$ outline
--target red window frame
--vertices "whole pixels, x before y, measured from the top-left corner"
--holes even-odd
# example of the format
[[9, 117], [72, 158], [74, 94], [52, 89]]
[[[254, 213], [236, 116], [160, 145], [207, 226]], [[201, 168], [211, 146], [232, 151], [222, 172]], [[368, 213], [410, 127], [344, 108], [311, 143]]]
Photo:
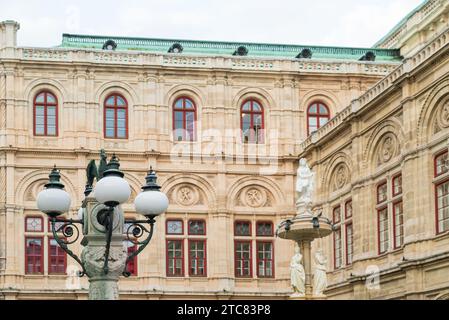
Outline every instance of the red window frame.
[[[378, 254], [380, 255], [385, 253], [388, 252], [390, 241], [389, 236], [390, 238], [389, 231], [389, 223], [388, 208], [386, 205], [385, 207], [379, 208], [377, 211], [377, 227], [378, 249]], [[381, 233], [380, 226], [380, 218], [381, 214], [384, 210], [385, 211], [387, 219], [387, 224], [386, 222], [387, 227], [387, 231], [386, 234], [388, 238], [387, 243], [388, 245], [386, 249], [382, 251], [381, 247], [381, 243], [380, 234]]]
[[[383, 181], [377, 185], [376, 194], [376, 200], [377, 204], [381, 204], [387, 201], [388, 199], [388, 190], [387, 181]], [[385, 198], [386, 199], [382, 200], [379, 199], [380, 193], [379, 191], [381, 187], [382, 187], [385, 186]]]
[[[187, 225], [188, 235], [197, 236], [202, 236], [206, 235], [207, 232], [206, 227], [206, 221], [203, 219], [189, 219], [187, 223]], [[190, 223], [192, 222], [202, 222], [204, 225], [204, 232], [202, 233], [194, 234], [196, 233], [191, 233], [190, 227]]]
[[[312, 132], [310, 130], [310, 119], [315, 118], [317, 122], [317, 130], [321, 127], [320, 122], [321, 119], [327, 119], [326, 124], [330, 119], [330, 112], [329, 108], [324, 102], [320, 101], [315, 101], [311, 103], [310, 103], [308, 107], [307, 108], [307, 132], [309, 136]], [[327, 113], [323, 115], [320, 111], [320, 106], [324, 106], [324, 107], [327, 111]], [[313, 106], [316, 106], [317, 110], [317, 112], [313, 113], [310, 111]]]
[[[401, 195], [403, 191], [402, 188], [402, 174], [400, 173], [393, 176], [392, 181], [392, 196], [395, 197]], [[399, 191], [397, 193], [395, 192], [397, 180], [398, 178], [400, 182], [399, 189]]]
[[[127, 264], [127, 271], [130, 272], [131, 276], [137, 276], [138, 274], [138, 263], [137, 256], [134, 256]], [[137, 251], [138, 249], [137, 245], [135, 244], [129, 246], [127, 242], [127, 252], [128, 256]], [[126, 240], [124, 241], [128, 241], [128, 242], [130, 241]]]
[[[234, 222], [234, 236], [241, 237], [248, 237], [252, 236], [252, 226], [251, 221], [247, 220], [237, 220], [235, 221]], [[240, 223], [247, 223], [249, 226], [249, 233], [250, 234], [246, 235], [237, 234], [237, 224], [239, 224]]]
[[[104, 112], [103, 124], [104, 134], [104, 138], [109, 139], [128, 139], [128, 102], [124, 96], [118, 93], [111, 93], [105, 98], [103, 106]], [[125, 137], [119, 137], [118, 135], [118, 110], [125, 110]], [[107, 110], [114, 110], [114, 132], [113, 136], [107, 136], [107, 125], [106, 118]], [[118, 97], [124, 100], [125, 104], [124, 106], [119, 106], [117, 102]], [[106, 103], [112, 96], [114, 99], [114, 103], [111, 105]]]
[[[172, 120], [173, 132], [173, 139], [175, 142], [179, 141], [183, 141], [192, 142], [197, 140], [196, 134], [197, 128], [196, 130], [197, 120], [197, 108], [194, 100], [187, 96], [180, 96], [174, 101], [173, 106]], [[192, 112], [194, 113], [193, 133], [190, 134], [190, 139], [188, 139], [186, 134], [188, 131], [188, 127], [186, 114]], [[176, 119], [175, 115], [177, 111], [182, 113], [182, 122], [183, 128], [176, 128]], [[176, 134], [176, 130], [180, 130], [178, 129], [183, 129], [182, 136], [182, 140], [177, 140]], [[193, 109], [186, 108], [186, 99], [193, 105]], [[177, 103], [181, 100], [182, 102], [182, 107], [176, 107]]]
[[[340, 205], [333, 208], [333, 220], [334, 224], [342, 222], [341, 221], [341, 207]], [[336, 218], [336, 212], [338, 209], [338, 221]]]
[[[339, 228], [336, 228], [334, 233], [333, 235], [334, 261], [334, 269], [336, 270], [341, 268], [343, 264], [343, 256], [342, 249], [343, 251], [342, 242], [342, 238], [341, 227], [337, 227]], [[337, 238], [336, 236], [338, 232], [340, 238], [339, 240], [340, 244], [339, 253], [340, 261], [340, 265], [337, 265], [337, 240], [336, 242]]]
[[[349, 219], [352, 218], [353, 214], [352, 199], [345, 202], [345, 219]], [[348, 207], [349, 203], [351, 206], [351, 213], [349, 216], [348, 211]]]
[[[56, 255], [52, 255], [51, 250], [52, 247], [51, 242], [52, 240], [56, 240], [52, 237], [48, 237], [48, 274], [55, 274], [57, 275], [66, 274], [67, 266], [67, 255], [63, 249], [56, 243], [55, 247], [56, 249]], [[62, 272], [54, 271], [52, 261], [54, 258], [58, 261], [56, 265], [58, 269], [60, 267], [60, 263], [59, 259], [62, 258], [63, 271]]]
[[[44, 232], [44, 220], [42, 216], [32, 215], [25, 217], [25, 232]], [[41, 221], [41, 230], [38, 231], [34, 230], [28, 230], [28, 225], [27, 221], [29, 218], [34, 219], [40, 219]]]
[[[44, 272], [44, 237], [42, 236], [25, 236], [25, 274], [43, 274]], [[27, 244], [28, 240], [40, 240], [41, 244], [40, 253], [39, 255], [34, 254], [32, 255], [29, 254], [27, 248]], [[40, 267], [38, 270], [34, 264], [32, 273], [28, 271], [28, 263], [31, 258], [35, 261], [36, 258], [40, 259]]]
[[[438, 205], [439, 196], [438, 195], [438, 188], [444, 184], [445, 184], [449, 183], [449, 179], [444, 179], [446, 180], [442, 181], [435, 185], [435, 214], [436, 230], [436, 234], [442, 234], [448, 232], [449, 230], [440, 230], [440, 225], [439, 227], [440, 222], [439, 215], [439, 209], [440, 209]], [[444, 193], [443, 197], [448, 195]], [[441, 208], [445, 208], [447, 207], [443, 207]]]
[[[51, 92], [47, 90], [39, 91], [35, 96], [33, 100], [33, 132], [34, 136], [48, 136], [57, 137], [59, 132], [58, 123], [58, 100], [56, 96]], [[36, 129], [37, 124], [36, 121], [36, 107], [43, 107], [44, 111], [44, 134], [37, 134]], [[48, 107], [55, 107], [55, 134], [48, 134]], [[37, 97], [42, 94], [44, 94], [44, 102], [37, 102]], [[48, 102], [48, 95], [51, 95], [55, 100], [55, 102]]]
[[[234, 240], [234, 263], [235, 277], [238, 278], [252, 278], [253, 273], [252, 272], [252, 244], [251, 246], [252, 242], [251, 240]], [[249, 246], [249, 259], [238, 259], [237, 254], [237, 246], [240, 244], [248, 244]], [[249, 261], [249, 274], [247, 275], [242, 275], [238, 274], [238, 262], [241, 261]]]
[[[189, 239], [188, 242], [189, 267], [189, 276], [196, 277], [207, 277], [207, 243], [205, 239]], [[196, 242], [197, 243], [203, 243], [203, 258], [193, 257], [192, 254], [191, 248], [191, 244]], [[201, 260], [203, 261], [203, 273], [201, 274], [198, 273], [198, 261], [202, 261]], [[196, 264], [197, 268], [195, 272], [192, 272], [192, 263], [194, 259], [197, 263]]]
[[[274, 278], [275, 276], [274, 252], [274, 242], [272, 241], [256, 241], [256, 255], [257, 259], [256, 263], [257, 267], [257, 277], [262, 278]], [[271, 259], [266, 259], [268, 258], [261, 259], [259, 253], [259, 244], [270, 244], [271, 246]], [[262, 260], [264, 263], [264, 272], [265, 276], [260, 274], [259, 264]], [[266, 272], [268, 269], [266, 265], [266, 262], [271, 262], [271, 275], [269, 276], [266, 275]]]
[[[185, 273], [185, 268], [184, 263], [185, 265], [184, 258], [184, 239], [166, 239], [166, 273], [167, 277], [184, 277]], [[169, 257], [169, 242], [177, 242], [181, 244], [181, 257], [179, 258], [174, 257], [172, 258]], [[173, 269], [176, 269], [176, 262], [177, 260], [181, 260], [181, 274], [174, 274], [170, 273], [169, 269], [169, 263], [171, 259], [173, 259], [175, 268]]]
[[[353, 234], [354, 230], [352, 222], [351, 223], [347, 223], [345, 226], [345, 239], [346, 261], [346, 265], [351, 265], [353, 261], [353, 243], [354, 245], [353, 238]], [[349, 240], [348, 233], [348, 229], [351, 228], [351, 240], [349, 243], [348, 238]], [[351, 261], [349, 261], [349, 249], [348, 251], [349, 245], [351, 248]]]
[[[265, 127], [264, 122], [264, 108], [262, 103], [256, 99], [252, 98], [244, 101], [241, 106], [240, 111], [240, 119], [242, 138], [242, 143], [253, 144], [264, 144], [264, 131]], [[248, 141], [245, 141], [245, 135], [243, 125], [243, 119], [245, 115], [249, 115], [250, 119], [250, 132]], [[254, 131], [255, 123], [255, 117], [261, 115], [261, 127], [259, 132], [258, 138], [255, 134], [255, 129]], [[260, 111], [254, 110], [254, 102], [260, 107]], [[243, 110], [248, 103], [250, 104], [250, 110]]]
[[438, 173], [437, 171], [438, 167], [437, 163], [439, 158], [443, 157], [443, 156], [447, 155], [447, 156], [449, 160], [448, 150], [443, 150], [445, 151], [439, 152], [439, 153], [435, 155], [434, 160], [434, 176], [437, 177], [438, 177], [448, 172], [449, 172], [449, 170], [448, 170], [444, 172]]
[[[166, 222], [166, 233], [167, 235], [180, 236], [184, 235], [184, 221], [181, 219], [167, 219]], [[181, 222], [181, 233], [169, 233], [168, 228], [168, 223], [170, 222]]]
[[[256, 222], [256, 236], [265, 237], [272, 237], [274, 234], [274, 229], [273, 222], [271, 221], [263, 221], [261, 220]], [[258, 226], [261, 224], [270, 224], [270, 234], [266, 235], [263, 235], [258, 233]]]
[[[404, 212], [403, 207], [403, 203], [402, 199], [399, 201], [397, 201], [393, 203], [393, 238], [394, 236], [393, 243], [394, 249], [398, 249], [402, 247], [404, 244], [404, 231], [403, 216]], [[401, 238], [401, 243], [399, 246], [397, 242], [397, 238], [396, 221], [397, 223], [396, 206], [399, 204], [401, 204], [402, 208], [402, 213], [401, 211], [402, 219], [402, 224], [400, 224], [402, 229]]]

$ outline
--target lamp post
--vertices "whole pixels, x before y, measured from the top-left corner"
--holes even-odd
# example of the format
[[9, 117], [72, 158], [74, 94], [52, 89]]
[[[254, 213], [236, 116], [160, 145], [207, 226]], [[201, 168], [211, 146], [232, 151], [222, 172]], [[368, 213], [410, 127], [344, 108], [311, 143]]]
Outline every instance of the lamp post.
[[[119, 170], [120, 164], [114, 153], [110, 161], [106, 165], [106, 154], [101, 150], [102, 160], [98, 171], [93, 159], [89, 164], [87, 171], [87, 182], [85, 192], [85, 198], [78, 212], [78, 219], [62, 219], [58, 217], [69, 210], [71, 201], [69, 196], [60, 180], [59, 170], [55, 166], [49, 176], [49, 181], [37, 197], [37, 205], [39, 210], [47, 214], [51, 222], [52, 233], [59, 246], [69, 255], [78, 262], [82, 269], [78, 276], [86, 275], [89, 279], [89, 300], [118, 300], [118, 281], [121, 274], [129, 278], [130, 274], [127, 270], [127, 263], [144, 250], [152, 238], [156, 217], [166, 211], [168, 207], [168, 197], [160, 191], [156, 174], [151, 168], [146, 178], [146, 184], [142, 187], [142, 191], [135, 199], [134, 204], [137, 213], [143, 215], [146, 219], [136, 220], [125, 220], [121, 205], [127, 201], [131, 194], [130, 186], [124, 178], [124, 173]], [[81, 234], [77, 225], [82, 226], [83, 239], [80, 244], [84, 247], [80, 258], [67, 247], [75, 243]], [[123, 245], [125, 240], [129, 241], [138, 246], [137, 250], [129, 254]], [[93, 189], [93, 182], [95, 177], [97, 182]]]

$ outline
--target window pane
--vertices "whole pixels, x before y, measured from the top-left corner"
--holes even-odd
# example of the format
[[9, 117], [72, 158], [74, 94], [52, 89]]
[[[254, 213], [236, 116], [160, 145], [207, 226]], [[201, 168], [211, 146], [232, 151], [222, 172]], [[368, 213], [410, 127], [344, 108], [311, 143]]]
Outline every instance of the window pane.
[[257, 102], [253, 101], [253, 112], [260, 112], [262, 111], [261, 107]]
[[251, 109], [251, 104], [249, 101], [245, 103], [242, 108], [242, 111], [250, 111]]
[[107, 128], [106, 131], [106, 137], [114, 137], [114, 129], [112, 128]]
[[45, 93], [41, 93], [36, 97], [35, 102], [38, 103], [44, 103], [45, 101]]
[[47, 129], [47, 135], [56, 135], [56, 127], [54, 126], [48, 126]]
[[205, 235], [205, 221], [191, 220], [189, 222], [189, 234], [194, 235]]
[[185, 108], [188, 109], [194, 109], [193, 103], [189, 100], [187, 99], [185, 99]]
[[43, 230], [43, 222], [42, 224], [43, 219], [38, 217], [27, 217], [26, 220], [26, 231], [31, 232], [42, 232]]
[[248, 222], [236, 222], [235, 227], [235, 235], [238, 236], [249, 236], [251, 233], [250, 227], [250, 223]]
[[259, 236], [272, 236], [273, 234], [273, 226], [271, 222], [258, 222], [257, 225], [256, 235]]
[[314, 104], [309, 107], [309, 111], [307, 111], [311, 114], [317, 114], [317, 106], [318, 105]]
[[175, 104], [175, 108], [179, 108], [179, 109], [183, 108], [183, 101], [182, 99], [178, 99]]
[[449, 167], [446, 165], [448, 158], [448, 154], [447, 152], [437, 157], [435, 162], [436, 168], [435, 167], [436, 174], [437, 176], [447, 172], [449, 171]]
[[309, 117], [309, 127], [317, 127], [317, 118], [315, 117]]
[[37, 135], [43, 135], [45, 133], [44, 130], [44, 126], [42, 125], [37, 125], [36, 127], [36, 131], [35, 129]]
[[122, 106], [126, 106], [126, 102], [125, 101], [122, 97], [118, 96], [117, 97], [117, 106], [124, 107]]
[[51, 103], [52, 104], [56, 103], [56, 100], [55, 96], [51, 95], [53, 94], [47, 93], [47, 103]]
[[44, 116], [44, 107], [42, 106], [36, 106], [35, 111], [36, 116]]
[[106, 101], [106, 105], [111, 106], [113, 106], [115, 104], [114, 101], [114, 96], [109, 97]]

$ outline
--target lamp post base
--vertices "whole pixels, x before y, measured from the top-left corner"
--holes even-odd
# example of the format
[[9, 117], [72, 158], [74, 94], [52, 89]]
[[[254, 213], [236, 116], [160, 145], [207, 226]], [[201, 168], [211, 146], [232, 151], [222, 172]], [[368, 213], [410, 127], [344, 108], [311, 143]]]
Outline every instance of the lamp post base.
[[118, 279], [110, 279], [99, 278], [95, 279], [89, 279], [90, 284], [89, 289], [89, 300], [118, 300], [119, 298], [118, 283]]

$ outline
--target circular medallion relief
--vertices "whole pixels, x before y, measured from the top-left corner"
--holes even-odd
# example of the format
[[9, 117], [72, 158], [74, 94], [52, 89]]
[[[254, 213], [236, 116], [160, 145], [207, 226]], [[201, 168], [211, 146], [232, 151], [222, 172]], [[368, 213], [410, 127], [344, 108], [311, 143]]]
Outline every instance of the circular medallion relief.
[[243, 201], [247, 206], [254, 207], [261, 207], [266, 204], [267, 199], [267, 195], [265, 191], [258, 188], [252, 187], [250, 187], [243, 193], [244, 197], [244, 201]]
[[176, 194], [176, 200], [178, 204], [185, 206], [193, 205], [197, 203], [198, 201], [198, 192], [189, 186], [185, 185], [178, 188]]
[[340, 189], [344, 186], [345, 186], [348, 180], [348, 174], [345, 165], [340, 165], [337, 170], [335, 176], [335, 189]]
[[395, 144], [392, 136], [386, 136], [382, 144], [381, 151], [381, 159], [384, 161], [382, 162], [387, 162], [392, 159], [392, 158], [394, 154]]

